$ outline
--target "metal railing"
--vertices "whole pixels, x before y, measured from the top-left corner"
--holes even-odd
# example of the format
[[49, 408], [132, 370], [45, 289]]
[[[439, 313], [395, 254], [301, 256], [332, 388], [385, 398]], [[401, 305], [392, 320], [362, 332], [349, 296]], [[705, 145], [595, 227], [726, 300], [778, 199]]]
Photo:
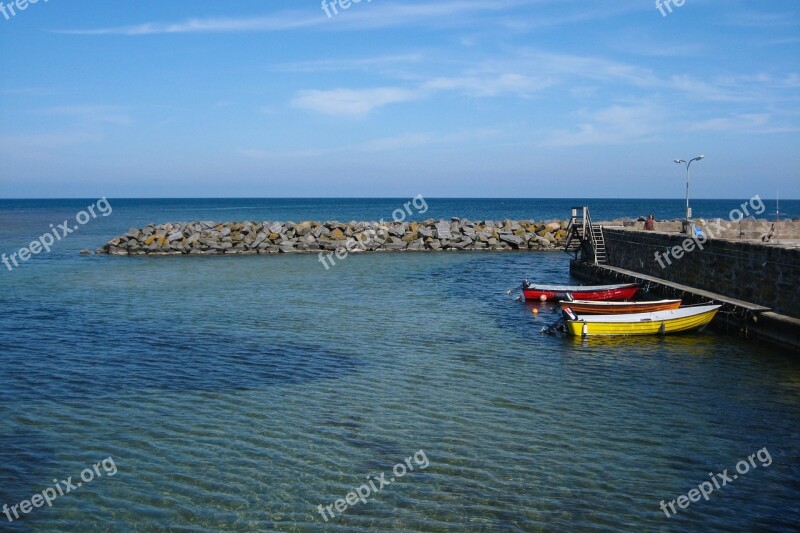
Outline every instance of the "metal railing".
[[[599, 240], [595, 233], [590, 213], [588, 206], [581, 207], [573, 207], [570, 222], [570, 237], [566, 247], [569, 247], [569, 242], [575, 237], [579, 237], [581, 241], [589, 240], [592, 246], [595, 264], [599, 264], [598, 255], [599, 250], [607, 262], [607, 253], [605, 246], [604, 239], [602, 239], [602, 227], [599, 227], [600, 236]], [[579, 209], [582, 214], [578, 215]]]

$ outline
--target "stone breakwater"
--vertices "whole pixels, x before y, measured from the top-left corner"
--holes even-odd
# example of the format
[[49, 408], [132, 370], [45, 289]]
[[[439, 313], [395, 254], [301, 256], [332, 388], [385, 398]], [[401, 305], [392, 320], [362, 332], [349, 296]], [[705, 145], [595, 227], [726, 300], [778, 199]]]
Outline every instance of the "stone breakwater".
[[563, 246], [566, 236], [567, 222], [536, 222], [532, 220], [472, 221], [454, 218], [449, 221], [429, 219], [421, 222], [299, 222], [206, 222], [168, 223], [131, 229], [125, 234], [110, 241], [98, 252], [114, 255], [192, 255], [304, 253], [315, 253], [345, 249], [349, 252], [368, 251], [432, 251], [455, 250], [556, 250]]

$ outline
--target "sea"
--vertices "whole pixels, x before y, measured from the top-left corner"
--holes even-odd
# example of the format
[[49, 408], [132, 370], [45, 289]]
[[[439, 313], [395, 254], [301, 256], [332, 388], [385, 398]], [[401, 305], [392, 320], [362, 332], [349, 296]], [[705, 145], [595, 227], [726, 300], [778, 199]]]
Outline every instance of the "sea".
[[[0, 253], [7, 257], [48, 233], [62, 238], [16, 267], [0, 269], [0, 531], [410, 531], [433, 532], [480, 531], [797, 531], [800, 526], [800, 353], [711, 331], [669, 337], [580, 339], [544, 335], [541, 331], [558, 317], [552, 304], [516, 302], [513, 292], [524, 278], [545, 283], [571, 283], [568, 254], [560, 252], [499, 252], [352, 254], [326, 270], [316, 255], [197, 257], [116, 257], [82, 254], [135, 227], [170, 221], [390, 220], [401, 209], [407, 221], [435, 218], [566, 220], [572, 207], [588, 205], [595, 221], [655, 215], [657, 220], [683, 217], [684, 200], [488, 199], [295, 199], [109, 199], [102, 205], [95, 199], [0, 200]], [[725, 218], [749, 200], [692, 200], [694, 217]], [[781, 219], [800, 216], [800, 201], [780, 201]], [[776, 202], [765, 200], [764, 219], [775, 214]], [[754, 273], [752, 283], [770, 283]]]

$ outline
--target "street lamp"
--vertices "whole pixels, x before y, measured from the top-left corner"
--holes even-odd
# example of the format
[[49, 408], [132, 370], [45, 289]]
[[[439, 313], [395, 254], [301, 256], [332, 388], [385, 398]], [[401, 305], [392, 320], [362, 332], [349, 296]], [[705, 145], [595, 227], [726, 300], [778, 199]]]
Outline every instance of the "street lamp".
[[677, 164], [686, 164], [686, 177], [687, 175], [686, 184], [686, 218], [684, 224], [683, 233], [690, 233], [690, 228], [689, 221], [692, 215], [690, 206], [689, 205], [689, 190], [690, 176], [689, 169], [692, 162], [697, 161], [704, 159], [704, 154], [687, 161], [681, 159], [679, 160], [677, 159], [673, 161]]

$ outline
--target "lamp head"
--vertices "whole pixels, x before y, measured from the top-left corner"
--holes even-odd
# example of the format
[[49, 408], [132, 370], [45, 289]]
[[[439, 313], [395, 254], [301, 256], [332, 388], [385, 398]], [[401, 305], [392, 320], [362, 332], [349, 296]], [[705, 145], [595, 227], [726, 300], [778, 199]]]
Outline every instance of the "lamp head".
[[685, 163], [685, 161], [684, 160], [680, 160], [677, 159], [673, 161], [678, 164]]

